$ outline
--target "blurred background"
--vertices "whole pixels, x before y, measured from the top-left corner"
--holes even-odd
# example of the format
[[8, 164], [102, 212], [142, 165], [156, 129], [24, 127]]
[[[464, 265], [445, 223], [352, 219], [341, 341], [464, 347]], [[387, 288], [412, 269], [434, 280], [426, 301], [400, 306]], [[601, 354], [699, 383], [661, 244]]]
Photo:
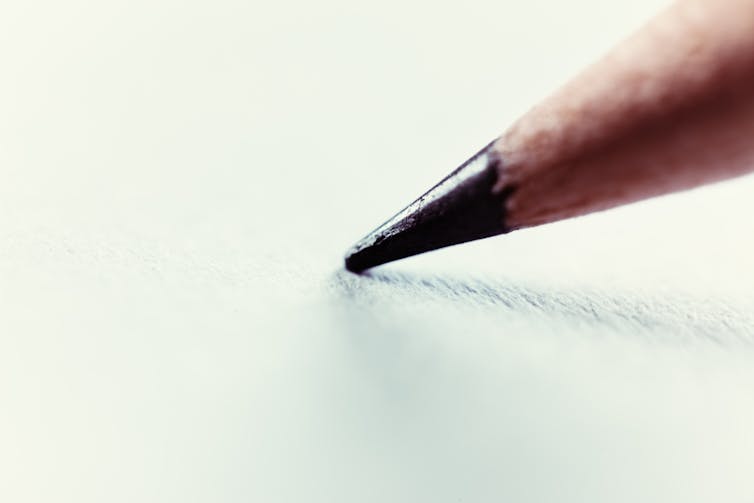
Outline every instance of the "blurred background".
[[0, 497], [3, 501], [258, 502], [752, 501], [750, 467], [754, 461], [754, 365], [754, 264], [754, 181], [751, 177], [408, 259], [357, 277], [341, 270], [344, 250], [503, 131], [512, 121], [664, 6], [664, 1], [601, 2], [590, 0], [424, 2], [256, 1], [32, 1], [0, 4]]

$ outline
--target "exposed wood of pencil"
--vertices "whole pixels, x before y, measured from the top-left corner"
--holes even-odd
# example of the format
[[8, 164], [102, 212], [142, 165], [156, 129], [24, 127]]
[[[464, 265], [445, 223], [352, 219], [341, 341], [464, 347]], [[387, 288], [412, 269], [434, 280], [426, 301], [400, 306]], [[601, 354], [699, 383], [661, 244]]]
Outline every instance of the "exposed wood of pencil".
[[754, 169], [754, 0], [680, 0], [603, 58], [519, 120], [494, 144], [502, 159], [496, 190], [508, 189], [509, 196], [505, 200], [505, 227], [513, 229], [551, 222], [739, 175]]

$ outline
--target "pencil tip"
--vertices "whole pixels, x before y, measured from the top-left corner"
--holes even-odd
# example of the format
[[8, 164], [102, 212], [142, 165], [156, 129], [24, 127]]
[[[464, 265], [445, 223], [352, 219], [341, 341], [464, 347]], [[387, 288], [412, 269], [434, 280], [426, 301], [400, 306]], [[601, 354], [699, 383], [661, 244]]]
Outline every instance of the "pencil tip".
[[491, 143], [407, 207], [357, 243], [345, 256], [345, 268], [352, 272], [359, 272], [386, 263], [440, 248], [504, 233], [504, 199], [507, 195], [492, 192], [498, 178], [499, 159]]

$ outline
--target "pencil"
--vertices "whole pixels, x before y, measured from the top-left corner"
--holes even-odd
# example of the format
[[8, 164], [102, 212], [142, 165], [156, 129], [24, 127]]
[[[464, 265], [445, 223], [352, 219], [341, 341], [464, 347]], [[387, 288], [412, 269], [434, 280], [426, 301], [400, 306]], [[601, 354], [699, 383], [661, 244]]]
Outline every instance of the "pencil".
[[345, 267], [355, 272], [423, 252], [569, 218], [745, 174], [754, 169], [754, 0], [679, 0], [598, 61], [523, 116], [504, 133], [410, 205], [357, 243], [346, 255]]

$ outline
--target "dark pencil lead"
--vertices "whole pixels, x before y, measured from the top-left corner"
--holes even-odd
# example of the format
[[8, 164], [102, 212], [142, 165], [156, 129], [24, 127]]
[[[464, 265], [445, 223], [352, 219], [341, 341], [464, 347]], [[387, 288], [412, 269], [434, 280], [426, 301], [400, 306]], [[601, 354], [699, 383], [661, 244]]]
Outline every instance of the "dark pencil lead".
[[358, 272], [392, 261], [440, 248], [488, 237], [506, 232], [504, 224], [504, 201], [507, 191], [500, 194], [492, 193], [498, 177], [499, 156], [493, 151], [491, 143], [406, 208], [358, 242], [346, 255], [345, 266], [349, 271]]

